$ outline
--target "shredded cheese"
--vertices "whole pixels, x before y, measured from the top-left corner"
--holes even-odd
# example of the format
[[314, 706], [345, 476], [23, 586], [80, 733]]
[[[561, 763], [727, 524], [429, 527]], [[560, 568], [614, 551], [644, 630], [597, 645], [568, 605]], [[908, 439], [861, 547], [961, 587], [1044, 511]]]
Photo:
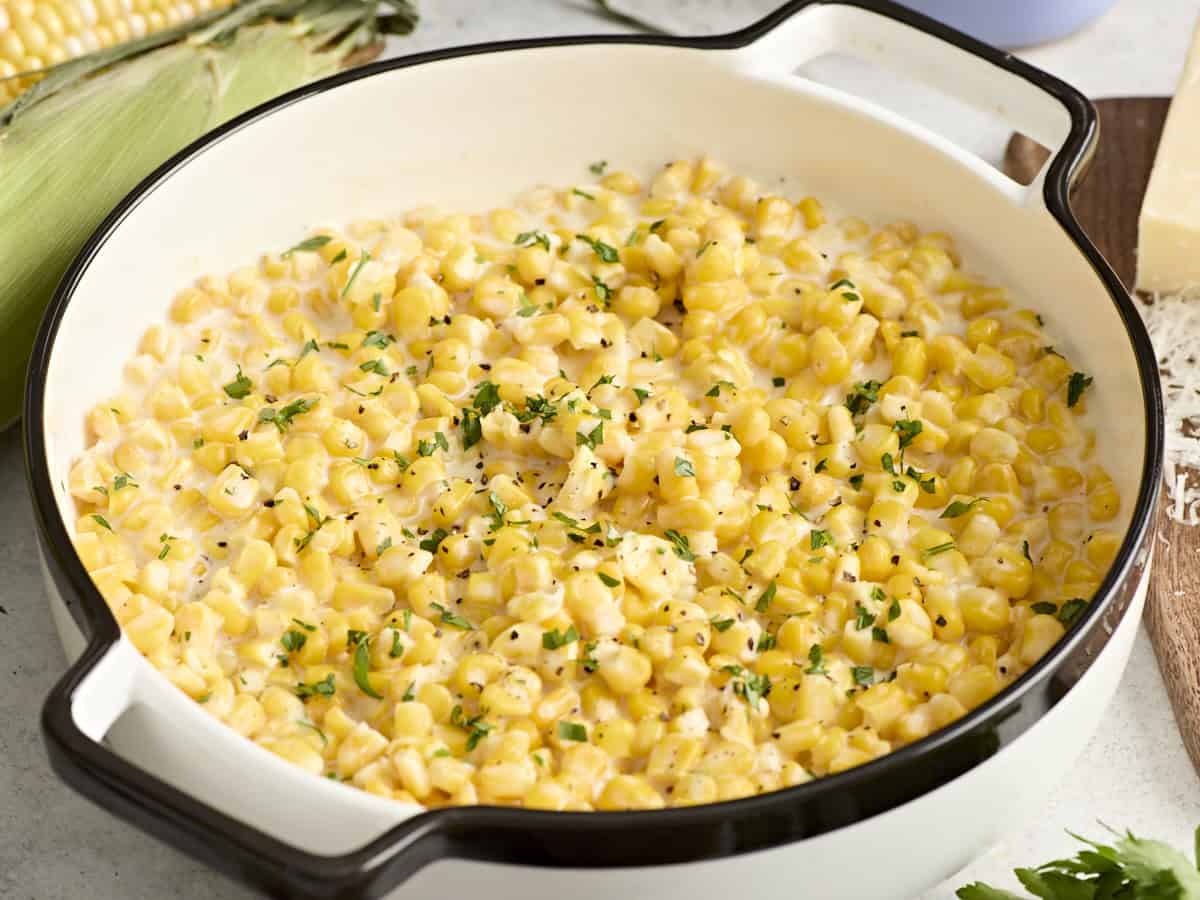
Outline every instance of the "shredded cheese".
[[1174, 521], [1189, 525], [1200, 524], [1200, 303], [1181, 295], [1171, 296], [1155, 296], [1152, 302], [1139, 302], [1138, 306], [1155, 349], [1163, 393], [1165, 417], [1165, 455], [1164, 478], [1171, 504], [1167, 512]]

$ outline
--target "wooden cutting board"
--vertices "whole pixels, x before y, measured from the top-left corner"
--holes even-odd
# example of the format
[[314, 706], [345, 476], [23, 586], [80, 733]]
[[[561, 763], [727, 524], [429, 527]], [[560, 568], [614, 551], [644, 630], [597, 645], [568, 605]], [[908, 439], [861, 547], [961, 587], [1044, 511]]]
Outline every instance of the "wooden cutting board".
[[[1128, 288], [1132, 289], [1136, 267], [1137, 219], [1169, 104], [1169, 98], [1105, 99], [1096, 103], [1101, 119], [1100, 142], [1092, 165], [1072, 196], [1072, 206], [1083, 227]], [[1195, 767], [1200, 773], [1200, 528], [1180, 525], [1165, 515], [1167, 500], [1164, 492], [1158, 515], [1158, 534], [1145, 619], [1183, 740]], [[1029, 182], [1047, 156], [1045, 150], [1019, 134], [1010, 141], [1005, 160], [1005, 170], [1016, 179]]]

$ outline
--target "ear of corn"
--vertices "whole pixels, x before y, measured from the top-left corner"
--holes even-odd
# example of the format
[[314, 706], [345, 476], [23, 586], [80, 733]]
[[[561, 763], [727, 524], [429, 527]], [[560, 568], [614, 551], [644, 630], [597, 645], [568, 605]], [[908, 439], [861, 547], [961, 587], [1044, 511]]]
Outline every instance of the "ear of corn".
[[146, 0], [135, 5], [121, 0], [0, 0], [0, 103], [10, 100], [32, 83], [38, 72], [84, 55], [185, 24], [194, 19], [229, 6], [233, 0]]
[[[44, 306], [66, 268], [89, 235], [123, 196], [160, 163], [216, 125], [281, 93], [333, 72], [359, 42], [355, 34], [374, 39], [373, 8], [356, 0], [321, 0], [319, 15], [326, 18], [332, 8], [344, 10], [333, 28], [319, 29], [298, 19], [241, 27], [158, 48], [65, 87], [24, 108], [0, 132], [0, 300], [0, 334], [5, 335], [4, 352], [0, 357], [0, 425], [11, 423], [19, 414], [25, 366]], [[333, 37], [340, 41], [334, 50], [324, 49]]]

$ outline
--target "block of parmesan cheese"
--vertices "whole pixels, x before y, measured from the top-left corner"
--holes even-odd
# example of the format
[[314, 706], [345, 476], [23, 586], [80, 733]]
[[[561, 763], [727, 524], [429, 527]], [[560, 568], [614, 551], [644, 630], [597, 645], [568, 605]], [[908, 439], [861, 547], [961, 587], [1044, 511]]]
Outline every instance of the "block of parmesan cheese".
[[1197, 27], [1181, 80], [1171, 104], [1139, 219], [1139, 238], [1136, 286], [1138, 290], [1168, 294], [1200, 293], [1200, 31]]

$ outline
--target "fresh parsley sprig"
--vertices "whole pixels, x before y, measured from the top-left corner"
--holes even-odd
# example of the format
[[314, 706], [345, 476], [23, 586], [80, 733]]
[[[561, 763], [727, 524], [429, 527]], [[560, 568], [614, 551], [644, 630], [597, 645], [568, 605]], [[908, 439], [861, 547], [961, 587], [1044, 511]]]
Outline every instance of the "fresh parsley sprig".
[[[1109, 846], [1067, 832], [1085, 846], [1074, 857], [1050, 861], [1035, 868], [1016, 868], [1013, 873], [1028, 891], [1043, 900], [1192, 900], [1200, 896], [1200, 827], [1195, 832], [1194, 843], [1198, 849], [1196, 865], [1182, 853], [1162, 842], [1140, 838], [1127, 831], [1123, 835], [1113, 831], [1117, 839]], [[1025, 900], [1025, 896], [975, 881], [958, 889], [955, 895], [962, 900]]]

